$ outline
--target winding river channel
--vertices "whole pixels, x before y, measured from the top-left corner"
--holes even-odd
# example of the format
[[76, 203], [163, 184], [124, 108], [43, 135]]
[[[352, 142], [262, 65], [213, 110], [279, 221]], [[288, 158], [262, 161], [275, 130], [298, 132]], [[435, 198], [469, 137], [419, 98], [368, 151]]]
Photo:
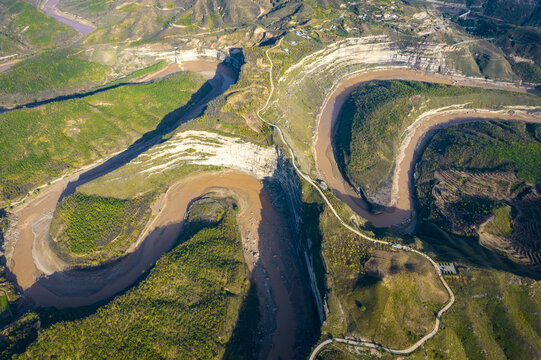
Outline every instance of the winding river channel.
[[[388, 210], [377, 214], [370, 212], [370, 206], [344, 178], [335, 158], [333, 140], [337, 122], [343, 105], [354, 89], [365, 82], [373, 80], [407, 80], [502, 89], [501, 85], [475, 80], [463, 80], [459, 82], [454, 79], [403, 68], [394, 68], [369, 71], [352, 76], [340, 82], [328, 97], [318, 117], [317, 128], [314, 147], [314, 153], [318, 170], [322, 178], [333, 191], [335, 195], [350, 206], [357, 214], [370, 221], [377, 227], [388, 227], [401, 225], [409, 222], [412, 218], [414, 210], [413, 205], [413, 188], [412, 177], [414, 166], [426, 143], [432, 133], [439, 128], [462, 122], [467, 122], [483, 120], [497, 120], [520, 121], [541, 123], [541, 115], [526, 115], [516, 111], [514, 115], [505, 114], [497, 111], [454, 108], [440, 112], [428, 112], [417, 119], [404, 135], [396, 160], [396, 164], [393, 175], [393, 196], [394, 200]], [[505, 90], [524, 92], [524, 89], [507, 85]]]
[[96, 28], [88, 22], [78, 18], [72, 15], [61, 12], [55, 7], [58, 5], [59, 0], [45, 0], [40, 7], [41, 10], [50, 16], [54, 18], [60, 22], [65, 24], [73, 28], [77, 31], [84, 36], [92, 32]]
[[[59, 200], [71, 186], [72, 190], [79, 184], [107, 173], [127, 160], [121, 157], [118, 164], [95, 164], [99, 171], [92, 172], [92, 165], [87, 172], [72, 175], [54, 182], [42, 190], [39, 195], [14, 208], [14, 213], [18, 220], [16, 226], [17, 239], [7, 245], [6, 252], [9, 267], [27, 296], [39, 306], [69, 307], [87, 305], [106, 299], [128, 287], [164, 253], [172, 246], [180, 231], [185, 214], [192, 200], [209, 193], [230, 193], [240, 202], [239, 227], [243, 238], [255, 238], [259, 258], [246, 257], [250, 270], [262, 265], [265, 270], [262, 281], [267, 282], [275, 302], [276, 326], [272, 342], [274, 346], [267, 350], [270, 358], [292, 358], [297, 325], [294, 319], [299, 299], [292, 296], [283, 275], [293, 271], [279, 246], [280, 240], [288, 236], [283, 229], [287, 228], [285, 220], [273, 207], [268, 194], [260, 181], [246, 174], [236, 172], [208, 173], [183, 179], [171, 187], [161, 200], [159, 213], [145, 231], [145, 239], [127, 255], [116, 263], [93, 270], [65, 271], [58, 269], [47, 274], [39, 269], [49, 267], [46, 250], [41, 248], [38, 239], [48, 235], [51, 218]], [[329, 95], [319, 115], [314, 151], [319, 172], [338, 197], [347, 203], [355, 212], [379, 226], [392, 226], [408, 221], [412, 213], [412, 197], [411, 170], [415, 161], [416, 150], [430, 132], [439, 127], [459, 121], [469, 121], [481, 119], [496, 119], [541, 122], [541, 117], [510, 115], [487, 111], [471, 113], [465, 110], [425, 117], [418, 122], [405, 137], [398, 156], [394, 182], [397, 194], [394, 209], [375, 215], [369, 212], [369, 207], [343, 178], [335, 160], [332, 142], [334, 127], [342, 106], [352, 90], [364, 81], [400, 79], [454, 84], [453, 79], [402, 69], [382, 69], [355, 75], [342, 81]], [[438, 331], [439, 318], [453, 303], [454, 297], [433, 260], [423, 253], [413, 250], [431, 261], [450, 294], [450, 302], [437, 314], [435, 329], [418, 343], [400, 353], [410, 353]], [[345, 224], [319, 189], [324, 199], [344, 226], [355, 233], [375, 242], [388, 243], [372, 239]], [[222, 82], [214, 85], [214, 97], [222, 93], [230, 84], [222, 76]], [[293, 164], [298, 174], [317, 188], [312, 179], [297, 169], [292, 152]], [[191, 112], [192, 117], [200, 113], [209, 97]], [[161, 136], [146, 143], [145, 148], [159, 142]], [[460, 85], [484, 86], [471, 81]], [[272, 95], [272, 90], [266, 104], [266, 108]], [[137, 154], [142, 149], [132, 149]], [[271, 72], [271, 85], [274, 90]], [[83, 174], [89, 174], [86, 180]]]
[[[116, 262], [89, 269], [66, 269], [47, 244], [52, 216], [60, 200], [84, 183], [113, 171], [155, 144], [160, 143], [163, 134], [156, 134], [141, 143], [136, 143], [123, 152], [84, 168], [73, 174], [61, 178], [42, 188], [37, 196], [29, 197], [11, 210], [17, 220], [9, 232], [9, 241], [6, 245], [6, 256], [8, 267], [29, 300], [39, 306], [53, 306], [59, 308], [85, 306], [110, 298], [133, 284], [157, 259], [171, 248], [180, 233], [187, 210], [194, 199], [213, 193], [234, 197], [239, 203], [240, 212], [238, 219], [247, 264], [257, 283], [260, 303], [269, 319], [265, 319], [271, 337], [263, 350], [270, 358], [293, 358], [295, 345], [298, 313], [305, 311], [309, 296], [302, 286], [291, 288], [291, 283], [298, 280], [301, 272], [298, 263], [284, 247], [292, 239], [287, 222], [283, 215], [274, 208], [271, 197], [260, 180], [242, 172], [228, 171], [195, 175], [181, 180], [169, 188], [153, 207], [157, 208], [156, 217], [146, 227], [139, 240], [128, 251], [126, 255]], [[181, 70], [191, 70], [209, 78], [210, 90], [189, 107], [178, 123], [186, 121], [199, 115], [208, 102], [224, 92], [233, 82], [231, 69], [218, 64], [201, 61], [185, 63], [180, 67], [174, 64], [145, 79], [151, 81]]]

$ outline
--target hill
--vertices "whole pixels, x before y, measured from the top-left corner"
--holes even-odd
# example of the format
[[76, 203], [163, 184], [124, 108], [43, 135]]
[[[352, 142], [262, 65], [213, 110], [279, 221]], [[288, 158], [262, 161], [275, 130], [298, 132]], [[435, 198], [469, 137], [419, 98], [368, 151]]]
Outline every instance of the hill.
[[0, 57], [7, 55], [18, 53], [49, 49], [67, 45], [78, 39], [78, 35], [76, 31], [65, 25], [58, 22], [35, 7], [21, 0], [4, 0], [0, 2]]
[[[247, 270], [244, 263], [243, 254], [236, 222], [236, 213], [231, 199], [204, 199], [192, 205], [183, 233], [176, 246], [161, 258], [151, 270], [134, 287], [105, 305], [98, 308], [90, 315], [74, 321], [61, 321], [40, 330], [36, 340], [20, 358], [50, 357], [97, 358], [122, 359], [135, 356], [140, 359], [164, 358], [169, 359], [213, 359], [221, 356], [225, 351], [239, 316], [239, 311], [248, 290]], [[4, 338], [10, 335], [9, 328], [3, 332], [2, 357], [6, 358], [10, 349]], [[11, 331], [17, 329], [17, 324], [11, 327]]]
[[47, 182], [71, 169], [77, 168], [95, 161], [129, 146], [143, 134], [156, 128], [168, 114], [188, 103], [192, 94], [198, 90], [204, 81], [195, 73], [183, 72], [162, 80], [148, 84], [128, 85], [119, 87], [78, 99], [72, 99], [46, 104], [35, 108], [14, 110], [0, 115], [0, 128], [3, 135], [0, 141], [0, 148], [3, 155], [0, 161], [2, 177], [0, 184], [2, 201], [9, 201], [21, 196], [31, 189]]
[[[534, 124], [495, 122], [480, 122], [452, 126], [437, 132], [430, 141], [419, 162], [416, 191], [419, 207], [419, 218], [423, 223], [420, 229], [444, 257], [459, 258], [475, 264], [516, 271], [525, 267], [533, 271], [541, 266], [540, 250], [541, 228], [537, 221], [541, 212], [541, 195], [538, 188], [541, 183], [541, 173], [538, 165], [541, 161], [541, 126]], [[450, 240], [447, 244], [434, 239], [442, 236], [440, 232], [445, 232], [444, 237]], [[493, 253], [504, 255], [503, 259]], [[506, 258], [514, 261], [509, 263]]]

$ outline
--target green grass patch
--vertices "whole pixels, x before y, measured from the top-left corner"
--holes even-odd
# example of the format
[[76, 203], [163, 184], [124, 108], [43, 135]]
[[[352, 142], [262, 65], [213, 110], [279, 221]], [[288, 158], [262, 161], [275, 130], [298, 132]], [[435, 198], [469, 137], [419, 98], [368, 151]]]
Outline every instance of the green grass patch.
[[53, 52], [47, 52], [16, 64], [0, 74], [0, 102], [9, 105], [9, 100], [14, 98], [17, 103], [21, 103], [53, 96], [58, 93], [73, 92], [83, 88], [87, 88], [93, 84], [104, 83], [110, 67], [78, 58], [69, 50], [62, 50]]
[[456, 297], [455, 305], [443, 316], [440, 331], [417, 352], [410, 356], [414, 359], [424, 359], [428, 358], [439, 359], [459, 358], [478, 359], [532, 359], [541, 357], [541, 338], [539, 334], [541, 323], [535, 314], [541, 308], [541, 297], [538, 292], [540, 288], [539, 282], [526, 278], [499, 271], [472, 268], [463, 270], [457, 275], [445, 276]]
[[[221, 357], [238, 319], [238, 314], [247, 290], [247, 274], [234, 211], [230, 205], [223, 205], [221, 211], [211, 212], [213, 216], [221, 212], [221, 217], [211, 222], [209, 218], [198, 216], [190, 216], [181, 243], [168, 253], [163, 255], [146, 277], [136, 286], [97, 310], [95, 314], [81, 320], [59, 322], [41, 331], [37, 339], [28, 349], [23, 358], [43, 357], [124, 359], [129, 358], [148, 359], [165, 358], [188, 359], [213, 359]], [[201, 206], [196, 203], [191, 209]]]
[[114, 152], [125, 148], [144, 133], [154, 129], [168, 113], [185, 105], [201, 85], [203, 81], [198, 75], [190, 73], [179, 73], [166, 79], [147, 84], [124, 86], [80, 99], [74, 99], [53, 103], [30, 109], [23, 109], [0, 114], [0, 151], [3, 155], [0, 159], [0, 194], [2, 200], [9, 200], [20, 196], [33, 187], [45, 183], [69, 169], [80, 167]]
[[167, 61], [160, 61], [143, 69], [141, 69], [136, 71], [124, 77], [111, 82], [94, 90], [95, 90], [121, 84], [129, 83], [130, 81], [135, 80], [141, 78], [146, 75], [159, 71], [167, 66]]
[[7, 296], [5, 295], [1, 295], [0, 298], [0, 314], [1, 314], [8, 309], [9, 306]]
[[500, 208], [499, 208], [494, 211], [494, 218], [488, 223], [486, 227], [486, 231], [492, 234], [500, 236], [507, 237], [511, 236], [513, 230], [512, 227], [512, 223], [511, 206], [505, 206]]
[[[64, 254], [79, 256], [83, 256], [89, 261], [107, 260], [114, 256], [121, 256], [130, 244], [134, 241], [148, 219], [150, 215], [149, 198], [138, 198], [130, 200], [125, 200], [95, 196], [88, 196], [80, 193], [76, 193], [64, 199], [56, 211], [51, 227], [51, 232], [53, 239]], [[76, 261], [78, 265], [88, 261]]]
[[109, 9], [110, 5], [114, 5], [118, 2], [111, 0], [71, 0], [66, 2], [66, 4], [62, 4], [69, 10], [78, 14], [87, 15], [96, 15], [104, 12]]
[[541, 67], [535, 64], [530, 63], [526, 62], [521, 62], [512, 64], [512, 69], [523, 81], [531, 83], [541, 83]]
[[[73, 40], [77, 37], [77, 32], [70, 27], [59, 22], [55, 19], [45, 14], [33, 6], [23, 1], [15, 0], [3, 0], [0, 4], [0, 19], [4, 35], [16, 43], [17, 47], [28, 48], [45, 49], [49, 49]], [[8, 50], [0, 46], [0, 51]]]
[[513, 143], [500, 146], [493, 149], [493, 150], [498, 157], [506, 161], [513, 163], [516, 168], [518, 177], [524, 180], [541, 185], [541, 142], [533, 142], [523, 143], [513, 142]]

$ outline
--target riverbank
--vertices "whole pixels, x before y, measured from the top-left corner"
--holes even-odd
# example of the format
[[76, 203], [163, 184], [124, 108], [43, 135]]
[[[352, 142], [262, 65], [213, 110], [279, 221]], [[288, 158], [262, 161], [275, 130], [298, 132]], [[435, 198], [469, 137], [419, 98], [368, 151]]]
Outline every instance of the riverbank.
[[[493, 111], [484, 110], [482, 114], [478, 111], [463, 109], [455, 109], [450, 113], [440, 114], [436, 112], [423, 115], [414, 123], [418, 126], [410, 126], [410, 133], [402, 140], [393, 175], [393, 201], [386, 211], [376, 214], [370, 212], [370, 206], [343, 177], [335, 158], [333, 140], [335, 132], [335, 125], [343, 105], [352, 91], [362, 83], [373, 80], [401, 80], [420, 81], [453, 85], [474, 86], [486, 88], [501, 88], [494, 84], [473, 80], [449, 78], [438, 75], [415, 71], [403, 68], [379, 69], [357, 74], [342, 81], [328, 97], [317, 119], [317, 130], [314, 142], [314, 154], [318, 170], [322, 178], [334, 192], [336, 196], [346, 203], [358, 214], [378, 227], [400, 226], [408, 223], [413, 216], [411, 175], [414, 164], [414, 156], [419, 141], [425, 133], [442, 126], [460, 121], [466, 121], [468, 117], [488, 119], [515, 120], [531, 121], [527, 115], [514, 110], [514, 115]], [[510, 90], [525, 92], [525, 89], [518, 87]], [[534, 123], [541, 120], [533, 119]]]
[[59, 0], [46, 0], [38, 7], [45, 13], [54, 18], [60, 22], [65, 24], [71, 27], [77, 31], [83, 36], [85, 36], [95, 30], [96, 28], [93, 24], [81, 18], [74, 15], [63, 12], [57, 9], [57, 7]]

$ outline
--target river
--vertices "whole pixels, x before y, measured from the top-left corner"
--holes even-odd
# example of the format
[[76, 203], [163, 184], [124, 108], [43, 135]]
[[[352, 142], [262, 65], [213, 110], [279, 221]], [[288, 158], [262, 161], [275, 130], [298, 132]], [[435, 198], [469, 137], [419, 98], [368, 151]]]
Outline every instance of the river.
[[96, 28], [87, 22], [83, 23], [83, 21], [76, 18], [60, 12], [55, 8], [60, 0], [47, 0], [41, 5], [40, 9], [44, 12], [50, 16], [67, 25], [71, 27], [77, 31], [84, 36], [92, 32]]
[[[375, 80], [407, 80], [482, 87], [487, 88], [501, 88], [496, 84], [488, 84], [484, 82], [475, 80], [458, 80], [434, 74], [429, 74], [408, 69], [394, 69], [374, 70], [352, 76], [340, 82], [328, 97], [318, 116], [314, 150], [317, 167], [321, 177], [333, 191], [335, 195], [347, 204], [359, 215], [378, 227], [398, 226], [409, 222], [413, 215], [413, 193], [412, 172], [418, 155], [422, 149], [423, 141], [429, 137], [424, 134], [429, 134], [437, 128], [459, 122], [473, 121], [482, 119], [487, 120], [514, 120], [541, 123], [541, 117], [525, 117], [517, 114], [512, 116], [496, 112], [487, 111], [482, 113], [469, 110], [457, 111], [451, 114], [432, 116], [417, 127], [403, 140], [409, 141], [401, 146], [393, 177], [393, 192], [396, 192], [397, 201], [385, 211], [377, 214], [370, 212], [370, 206], [354, 189], [344, 178], [336, 161], [333, 142], [336, 123], [343, 105], [354, 89], [364, 82]], [[521, 88], [509, 89], [524, 92]]]

